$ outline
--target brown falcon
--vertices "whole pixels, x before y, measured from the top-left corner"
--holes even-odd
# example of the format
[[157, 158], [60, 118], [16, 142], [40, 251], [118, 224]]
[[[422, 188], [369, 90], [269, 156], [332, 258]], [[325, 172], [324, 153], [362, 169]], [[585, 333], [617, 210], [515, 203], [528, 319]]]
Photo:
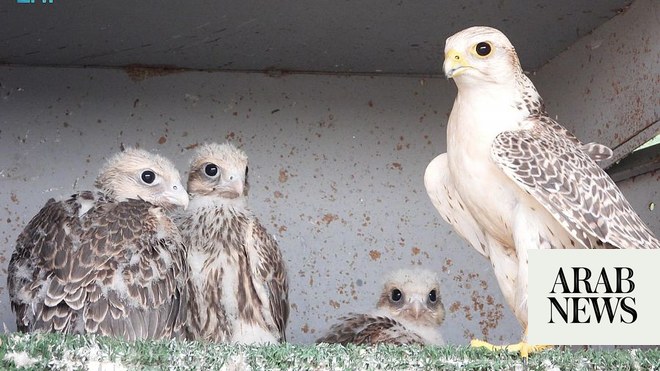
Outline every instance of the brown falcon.
[[[490, 27], [471, 27], [448, 38], [445, 47], [444, 72], [457, 84], [458, 92], [449, 119], [447, 130], [447, 152], [435, 158], [426, 169], [425, 186], [433, 204], [445, 220], [480, 253], [489, 258], [504, 296], [525, 331], [527, 327], [528, 249], [601, 248], [659, 248], [660, 244], [637, 214], [611, 179], [594, 161], [611, 156], [611, 151], [605, 146], [593, 143], [583, 144], [546, 113], [543, 102], [529, 78], [524, 74], [513, 46], [503, 33]], [[523, 341], [521, 352], [526, 357], [527, 346]]]
[[352, 313], [346, 316], [340, 317], [340, 322], [332, 326], [324, 337], [318, 338], [317, 343], [366, 344], [388, 343], [393, 344], [443, 345], [444, 341], [439, 328], [446, 316], [440, 295], [440, 287], [437, 275], [430, 271], [418, 269], [403, 269], [394, 272], [386, 279], [375, 310], [368, 314], [360, 314]]
[[200, 146], [192, 158], [189, 171], [188, 190], [191, 198], [190, 207], [177, 220], [188, 251], [188, 261], [191, 277], [187, 327], [190, 338], [221, 342], [250, 343], [271, 343], [284, 341], [289, 312], [287, 272], [277, 243], [247, 206], [248, 185], [247, 181], [248, 161], [246, 154], [229, 143], [220, 145], [213, 143]]
[[169, 338], [183, 334], [182, 323], [185, 318], [186, 278], [185, 252], [178, 229], [167, 213], [171, 208], [188, 205], [188, 197], [182, 185], [178, 171], [167, 159], [138, 149], [129, 149], [110, 158], [101, 170], [96, 182], [99, 192], [83, 191], [63, 201], [49, 200], [41, 210], [33, 217], [19, 236], [9, 265], [8, 284], [12, 309], [16, 313], [18, 330], [28, 332], [36, 331], [110, 335], [130, 340]]

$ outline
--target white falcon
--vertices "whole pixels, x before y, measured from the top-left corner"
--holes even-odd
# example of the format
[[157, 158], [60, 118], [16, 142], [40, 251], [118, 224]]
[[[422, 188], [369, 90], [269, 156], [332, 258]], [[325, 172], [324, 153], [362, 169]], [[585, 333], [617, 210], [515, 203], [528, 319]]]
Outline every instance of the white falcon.
[[248, 182], [248, 158], [243, 151], [228, 143], [221, 145], [213, 143], [200, 146], [194, 154], [190, 165], [188, 181], [188, 191], [191, 197], [190, 207], [177, 220], [189, 253], [187, 258], [190, 269], [190, 296], [187, 329], [189, 338], [220, 342], [245, 343], [272, 343], [285, 341], [285, 333], [289, 312], [287, 271], [277, 243], [247, 206]]
[[594, 161], [611, 156], [609, 148], [596, 143], [583, 144], [546, 113], [543, 102], [533, 84], [524, 74], [513, 46], [503, 33], [490, 27], [470, 27], [446, 39], [444, 69], [447, 77], [453, 79], [458, 89], [447, 127], [447, 153], [439, 155], [427, 167], [424, 181], [430, 199], [443, 218], [480, 253], [489, 258], [503, 294], [523, 328], [527, 329], [528, 250], [554, 248], [660, 248], [660, 243], [636, 213], [611, 179]]

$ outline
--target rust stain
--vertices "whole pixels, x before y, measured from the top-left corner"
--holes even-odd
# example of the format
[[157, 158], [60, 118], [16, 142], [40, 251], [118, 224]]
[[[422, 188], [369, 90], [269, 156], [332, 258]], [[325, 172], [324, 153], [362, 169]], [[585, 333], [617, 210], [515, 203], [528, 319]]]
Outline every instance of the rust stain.
[[139, 65], [136, 64], [132, 65], [128, 65], [123, 68], [126, 73], [131, 80], [135, 82], [141, 81], [152, 77], [156, 77], [169, 75], [186, 71], [186, 69], [180, 68], [173, 66], [151, 66]]
[[464, 310], [466, 320], [471, 321], [473, 317], [472, 318], [472, 313], [470, 309], [470, 306], [463, 306], [463, 312]]
[[13, 192], [12, 192], [10, 196], [11, 201], [16, 204], [18, 204], [19, 203], [17, 195]]
[[370, 258], [375, 261], [379, 260], [381, 256], [381, 253], [379, 251], [375, 250], [371, 250], [369, 253]]
[[395, 147], [396, 150], [399, 151], [403, 150], [405, 147], [405, 149], [409, 149], [410, 147], [410, 143], [404, 143], [405, 139], [402, 135], [401, 137], [400, 135], [399, 142]]
[[418, 255], [420, 252], [421, 251], [420, 248], [416, 247], [412, 247], [411, 251], [413, 256]]
[[328, 213], [323, 216], [322, 221], [326, 223], [326, 225], [328, 225], [332, 222], [339, 219], [339, 218], [337, 215]]
[[193, 143], [195, 144], [191, 144], [185, 147], [186, 150], [190, 150], [196, 148], [201, 144], [198, 143]]
[[491, 329], [497, 328], [499, 322], [503, 317], [503, 304], [489, 304], [489, 302], [494, 303], [494, 299], [480, 295], [478, 291], [473, 291], [471, 298], [473, 303], [472, 307], [475, 312], [478, 312], [481, 319], [479, 322], [481, 329], [482, 335], [487, 338]]
[[306, 334], [310, 332], [309, 331], [310, 329], [308, 324], [306, 323], [301, 327], [301, 331]]
[[391, 170], [392, 169], [393, 169], [401, 171], [403, 168], [401, 164], [402, 163], [395, 162], [390, 165]]
[[279, 179], [278, 177], [279, 182], [284, 183], [285, 183], [289, 178], [288, 172], [284, 169], [280, 169], [279, 174]]
[[[487, 341], [491, 330], [496, 328], [503, 317], [504, 307], [502, 303], [497, 303], [492, 296], [487, 294], [488, 286], [487, 281], [480, 279], [479, 274], [473, 272], [469, 273], [459, 270], [458, 274], [454, 275], [453, 279], [458, 283], [458, 287], [464, 290], [469, 290], [470, 299], [470, 303], [467, 305], [457, 302], [452, 303], [450, 307], [450, 312], [462, 312], [466, 320], [470, 321], [474, 319], [479, 324], [481, 331], [481, 335]], [[450, 260], [446, 258], [443, 270], [452, 264]]]
[[283, 198], [283, 194], [279, 191], [275, 191], [274, 193], [274, 197], [277, 198]]
[[363, 214], [364, 218], [364, 222], [362, 224], [363, 227], [365, 227], [369, 225], [371, 220], [370, 216], [369, 216], [365, 214]]
[[165, 136], [161, 136], [158, 141], [158, 144], [162, 145], [163, 144], [167, 142], [167, 138]]
[[287, 227], [285, 226], [280, 226], [278, 230], [278, 233], [281, 234], [282, 234], [282, 233], [287, 231]]
[[329, 303], [334, 309], [339, 309], [340, 307], [340, 303], [334, 300], [330, 300]]
[[[236, 134], [233, 132], [231, 132], [229, 133], [225, 136], [226, 141], [227, 140], [233, 140], [235, 138]], [[237, 115], [236, 111], [235, 113], [234, 111], [234, 115]]]

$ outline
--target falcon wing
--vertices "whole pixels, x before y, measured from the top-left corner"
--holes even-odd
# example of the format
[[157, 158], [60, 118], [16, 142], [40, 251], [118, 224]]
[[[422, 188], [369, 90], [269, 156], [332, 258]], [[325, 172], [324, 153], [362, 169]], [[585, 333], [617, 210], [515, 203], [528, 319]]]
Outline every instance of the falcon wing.
[[33, 303], [29, 304], [22, 298], [23, 303], [32, 307], [34, 319], [23, 330], [55, 331], [69, 333], [94, 333], [122, 337], [129, 340], [149, 338], [167, 338], [178, 332], [184, 315], [181, 311], [186, 298], [182, 289], [185, 272], [183, 263], [184, 253], [177, 230], [161, 209], [142, 201], [112, 202], [98, 198], [90, 210], [78, 218], [75, 207], [62, 218], [48, 220], [44, 219], [48, 212], [76, 204], [75, 199], [61, 203], [49, 203], [26, 228], [27, 233], [44, 234], [43, 239], [20, 240], [19, 244], [32, 243], [31, 260], [34, 266], [33, 280], [19, 288], [32, 294]]
[[88, 303], [85, 309], [85, 330], [89, 332], [118, 336], [128, 339], [154, 339], [178, 336], [182, 330], [186, 299], [185, 280], [187, 273], [185, 262], [185, 251], [177, 228], [161, 208], [139, 200], [129, 200], [124, 202], [100, 204], [89, 212], [84, 222], [84, 232], [80, 249], [67, 265], [58, 270], [59, 279], [52, 282], [66, 282], [66, 286], [71, 286], [73, 282], [80, 282], [80, 288], [86, 290]]
[[613, 154], [612, 150], [606, 146], [598, 143], [592, 142], [584, 144], [574, 135], [561, 125], [555, 121], [550, 119], [545, 120], [547, 130], [560, 137], [562, 137], [578, 146], [594, 161], [602, 161], [611, 158]]
[[449, 223], [458, 234], [480, 253], [490, 260], [504, 297], [512, 307], [515, 297], [515, 290], [513, 278], [516, 277], [515, 273], [518, 269], [517, 259], [511, 259], [512, 254], [517, 255], [514, 246], [505, 246], [497, 240], [486, 234], [482, 228], [467, 209], [461, 197], [456, 190], [453, 184], [447, 162], [447, 153], [437, 156], [427, 167], [424, 179], [426, 190], [433, 204], [445, 221]]
[[[70, 247], [79, 242], [82, 231], [79, 215], [79, 211], [83, 208], [82, 201], [95, 202], [94, 195], [90, 192], [85, 192], [74, 195], [68, 200], [58, 202], [53, 199], [49, 199], [39, 212], [31, 219], [17, 239], [15, 250], [12, 255], [8, 268], [8, 287], [12, 310], [16, 313], [17, 330], [25, 332], [34, 330], [35, 320], [42, 314], [43, 306], [43, 299], [42, 288], [52, 273], [50, 268], [65, 259], [66, 252]], [[66, 308], [54, 308], [57, 312], [52, 320], [51, 328], [57, 331], [64, 331], [69, 315]]]
[[560, 125], [546, 116], [541, 115], [528, 117], [526, 125], [532, 129], [503, 132], [497, 136], [491, 147], [491, 156], [495, 163], [519, 186], [531, 195], [577, 240], [587, 247], [591, 247], [644, 248], [660, 248], [660, 243], [632, 208], [619, 189], [609, 177], [593, 160], [600, 148], [588, 153], [584, 151], [585, 145], [578, 145], [555, 128]]
[[613, 151], [608, 147], [604, 145], [593, 142], [589, 142], [591, 143], [582, 144], [580, 148], [594, 161], [601, 161], [606, 160], [612, 157]]
[[340, 322], [332, 326], [324, 337], [318, 339], [316, 343], [338, 343], [344, 345], [351, 343], [354, 344], [371, 344], [386, 343], [399, 345], [408, 344], [415, 344], [424, 345], [425, 341], [422, 337], [406, 328], [402, 324], [395, 320], [387, 317], [364, 314], [349, 314], [348, 316], [340, 317]]
[[460, 236], [468, 242], [483, 255], [488, 258], [487, 239], [482, 229], [466, 208], [459, 194], [457, 193], [452, 181], [447, 162], [447, 154], [445, 153], [436, 157], [426, 168], [424, 179], [425, 187], [432, 203], [444, 220], [452, 226], [457, 231]]
[[250, 266], [256, 270], [253, 275], [257, 280], [256, 284], [264, 287], [267, 297], [263, 297], [262, 290], [256, 291], [263, 303], [268, 303], [267, 307], [270, 311], [269, 316], [264, 313], [264, 318], [272, 318], [277, 330], [280, 335], [280, 341], [286, 341], [285, 331], [289, 315], [288, 290], [288, 281], [286, 268], [279, 248], [277, 243], [272, 236], [268, 234], [265, 228], [259, 222], [256, 218], [251, 223], [248, 234], [247, 244], [252, 244], [254, 248], [248, 248], [247, 251], [256, 251], [258, 255], [258, 263], [251, 258]]

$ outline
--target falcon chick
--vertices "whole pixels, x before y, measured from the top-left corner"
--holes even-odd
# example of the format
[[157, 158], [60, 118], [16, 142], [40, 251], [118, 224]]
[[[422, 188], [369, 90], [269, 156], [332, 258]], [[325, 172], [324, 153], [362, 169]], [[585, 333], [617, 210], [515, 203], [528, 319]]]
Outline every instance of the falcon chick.
[[129, 149], [110, 158], [101, 170], [96, 182], [98, 192], [82, 191], [63, 201], [49, 200], [41, 210], [32, 218], [18, 238], [8, 268], [8, 286], [12, 309], [16, 313], [18, 330], [26, 332], [36, 331], [106, 335], [120, 337], [128, 340], [172, 338], [181, 334], [185, 312], [187, 272], [185, 262], [185, 253], [177, 227], [165, 211], [188, 204], [188, 196], [181, 182], [178, 171], [168, 159], [137, 149]]
[[326, 335], [317, 340], [317, 343], [339, 343], [345, 345], [349, 343], [360, 344], [373, 344], [382, 343], [399, 344], [443, 345], [444, 341], [439, 328], [445, 317], [444, 307], [440, 297], [440, 287], [437, 275], [430, 271], [418, 269], [401, 269], [391, 274], [386, 280], [379, 298], [376, 309], [369, 314], [360, 314], [352, 313], [346, 316], [340, 317], [341, 322], [332, 326]]
[[458, 92], [449, 119], [447, 130], [447, 153], [439, 155], [427, 167], [424, 180], [429, 197], [443, 218], [480, 253], [490, 259], [503, 294], [523, 328], [527, 329], [528, 249], [567, 248], [660, 248], [660, 243], [635, 212], [612, 180], [594, 161], [612, 156], [609, 148], [596, 143], [583, 144], [546, 113], [543, 102], [533, 84], [524, 74], [512, 44], [500, 31], [487, 27], [471, 27], [448, 38], [445, 47], [444, 72], [457, 84]]
[[189, 338], [220, 342], [249, 343], [272, 343], [285, 341], [285, 330], [289, 314], [287, 274], [281, 253], [276, 242], [247, 207], [248, 179], [248, 159], [246, 154], [229, 143], [220, 145], [214, 143], [201, 146], [193, 156], [189, 171], [188, 188], [191, 198], [190, 207], [178, 219], [178, 224], [187, 247], [191, 278], [189, 287], [191, 298], [189, 302], [187, 331]]

